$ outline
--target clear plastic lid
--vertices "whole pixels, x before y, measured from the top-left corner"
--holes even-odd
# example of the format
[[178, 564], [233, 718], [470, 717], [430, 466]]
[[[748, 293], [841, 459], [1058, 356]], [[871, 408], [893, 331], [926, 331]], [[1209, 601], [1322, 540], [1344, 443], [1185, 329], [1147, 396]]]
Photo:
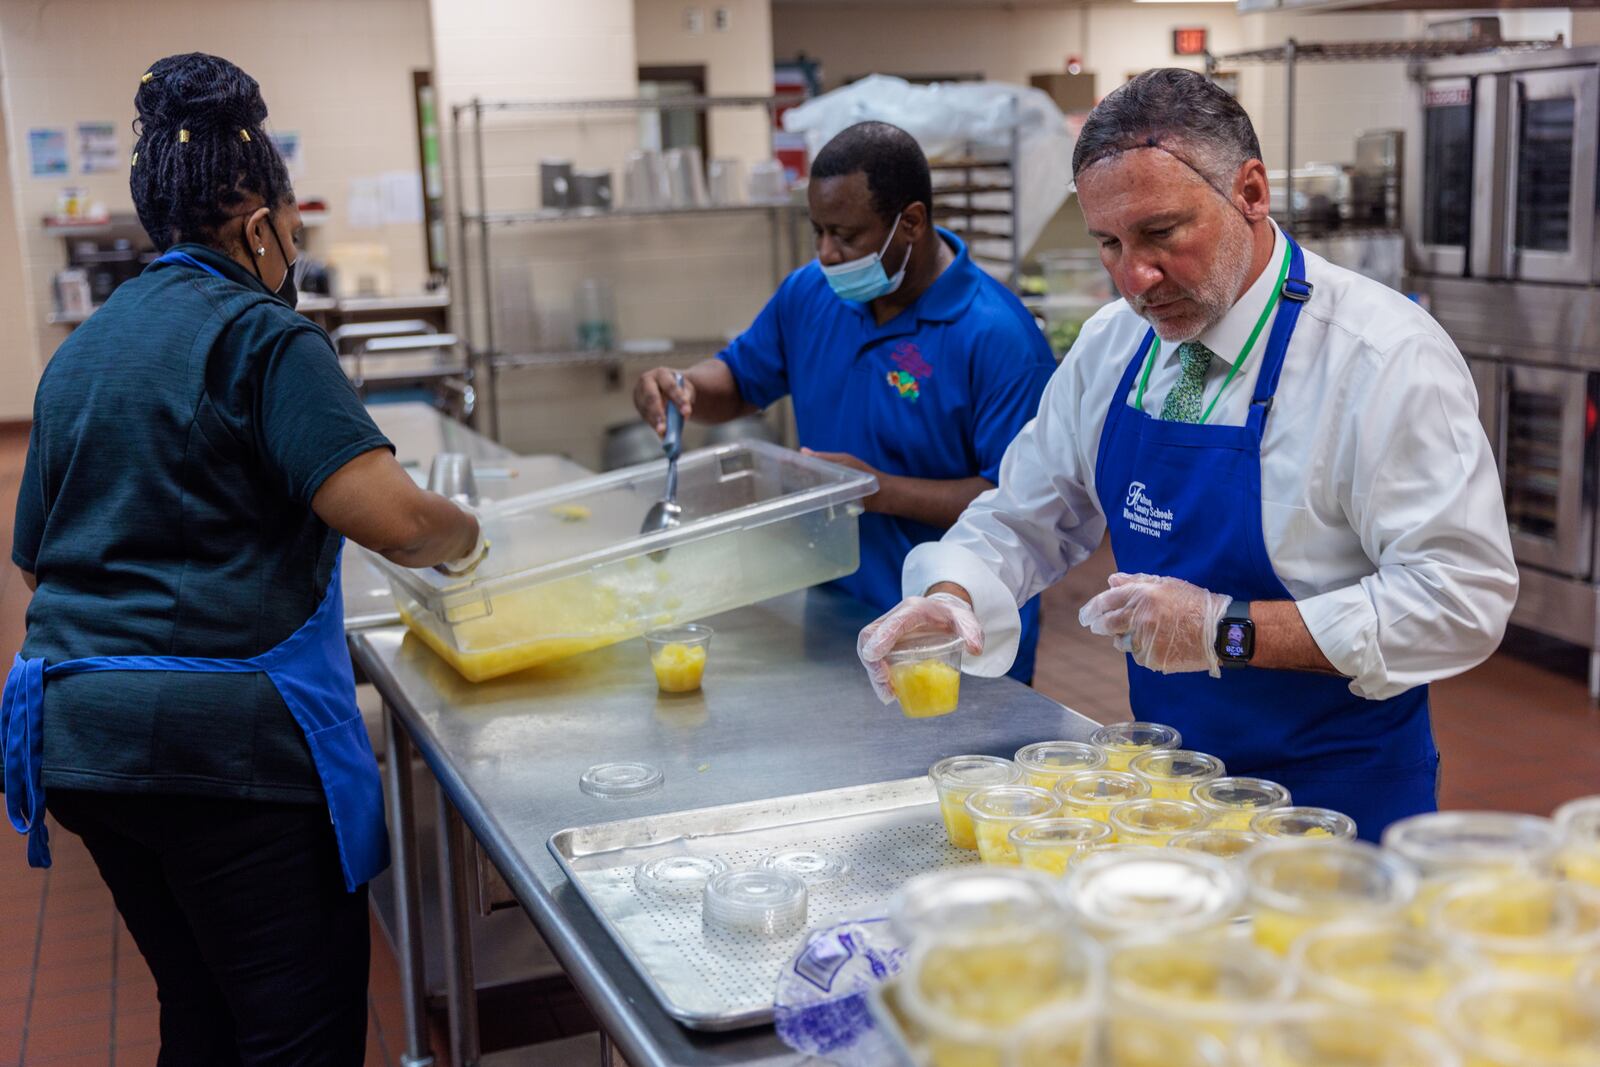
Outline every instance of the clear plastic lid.
[[1172, 727], [1152, 722], [1134, 721], [1103, 726], [1091, 736], [1090, 743], [1103, 748], [1123, 750], [1176, 749], [1182, 744], [1181, 734]]
[[1051, 815], [1059, 809], [1061, 802], [1047, 790], [1018, 784], [985, 787], [967, 796], [966, 805], [969, 814], [976, 820], [995, 819], [1033, 819]]
[[1196, 805], [1184, 801], [1145, 798], [1124, 803], [1111, 809], [1109, 821], [1120, 839], [1135, 840], [1146, 837], [1168, 840], [1175, 835], [1204, 828], [1208, 819], [1206, 813]]
[[1256, 815], [1250, 823], [1250, 831], [1267, 838], [1288, 838], [1318, 840], [1354, 840], [1357, 830], [1355, 822], [1349, 817], [1332, 809], [1304, 806], [1290, 806], [1271, 809]]
[[1428, 1029], [1376, 1012], [1335, 1005], [1296, 1004], [1270, 1019], [1244, 1029], [1233, 1045], [1237, 1067], [1401, 1067], [1460, 1067], [1462, 1060], [1443, 1038]]
[[1260, 811], [1288, 806], [1291, 802], [1290, 792], [1278, 783], [1265, 779], [1249, 777], [1221, 777], [1196, 785], [1193, 794], [1193, 801], [1209, 811], [1218, 812]]
[[1253, 832], [1238, 830], [1206, 828], [1175, 835], [1168, 844], [1171, 848], [1192, 850], [1225, 859], [1234, 859], [1247, 853], [1265, 840]]
[[1197, 784], [1220, 778], [1225, 772], [1224, 762], [1214, 756], [1199, 751], [1182, 749], [1155, 749], [1143, 752], [1130, 761], [1129, 770], [1136, 775], [1157, 781], [1174, 781]]
[[598, 764], [590, 767], [581, 775], [579, 786], [581, 791], [589, 795], [606, 799], [634, 797], [654, 791], [664, 784], [664, 773], [655, 766], [640, 762], [615, 762]]
[[1105, 770], [1096, 770], [1074, 773], [1060, 780], [1052, 790], [1066, 808], [1090, 807], [1105, 808], [1149, 797], [1150, 785], [1131, 773]]
[[940, 659], [949, 657], [963, 649], [964, 641], [960, 636], [941, 631], [910, 634], [903, 638], [884, 658], [886, 663], [892, 665], [929, 659]]
[[756, 869], [723, 872], [709, 879], [704, 887], [702, 911], [706, 928], [726, 933], [777, 936], [796, 932], [804, 927], [807, 914], [807, 891], [805, 882], [798, 876], [780, 871]]
[[1019, 923], [1059, 921], [1064, 918], [1063, 906], [1052, 891], [1054, 881], [1037, 872], [1018, 868], [972, 867], [921, 874], [907, 881], [889, 901], [889, 919], [896, 935], [908, 943], [924, 933], [961, 928]]
[[796, 848], [773, 853], [763, 858], [759, 864], [762, 869], [777, 871], [799, 877], [809, 886], [835, 881], [849, 872], [850, 868], [848, 861], [840, 856], [814, 849]]
[[939, 792], [969, 792], [983, 787], [1007, 784], [1017, 781], [1022, 772], [1016, 764], [1004, 758], [985, 755], [962, 755], [942, 759], [930, 768], [929, 775]]
[[1393, 823], [1382, 835], [1383, 846], [1413, 863], [1425, 877], [1457, 872], [1505, 870], [1551, 871], [1561, 844], [1561, 831], [1551, 819], [1530, 815], [1495, 812], [1436, 812], [1413, 816]]
[[1472, 1050], [1474, 1067], [1482, 1063], [1491, 1067], [1591, 1067], [1600, 1062], [1600, 998], [1574, 984], [1549, 978], [1503, 974], [1484, 974], [1460, 986], [1445, 999], [1440, 1011], [1440, 1025], [1458, 1046]]
[[727, 870], [727, 866], [722, 860], [712, 857], [684, 856], [671, 856], [650, 861], [637, 867], [635, 873], [635, 885], [642, 892], [671, 898], [694, 898], [699, 896], [710, 878]]
[[1046, 741], [1027, 745], [1015, 754], [1015, 761], [1026, 774], [1055, 778], [1059, 778], [1074, 772], [1099, 769], [1104, 766], [1106, 759], [1104, 752], [1090, 744], [1070, 741]]
[[653, 630], [643, 635], [646, 646], [652, 656], [668, 645], [680, 645], [691, 647], [708, 646], [714, 635], [714, 630], [707, 625], [692, 623], [674, 627]]
[[1238, 875], [1220, 859], [1194, 852], [1152, 848], [1099, 853], [1085, 858], [1069, 876], [1064, 889], [1065, 896], [1089, 929], [1106, 936], [1141, 935], [1179, 935], [1222, 926], [1238, 911], [1243, 891]]
[[1289, 915], [1378, 915], [1395, 913], [1410, 903], [1416, 892], [1417, 878], [1413, 869], [1404, 861], [1364, 841], [1332, 840], [1324, 841], [1278, 841], [1252, 852], [1245, 858], [1243, 868], [1251, 901], [1259, 907]]

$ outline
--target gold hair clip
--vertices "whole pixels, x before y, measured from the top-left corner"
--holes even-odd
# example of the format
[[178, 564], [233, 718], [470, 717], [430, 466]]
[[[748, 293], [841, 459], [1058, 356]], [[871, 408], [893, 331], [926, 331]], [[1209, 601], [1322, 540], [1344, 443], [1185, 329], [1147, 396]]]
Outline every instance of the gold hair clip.
[[186, 129], [180, 129], [179, 134], [179, 143], [183, 144], [190, 142], [190, 131]]
[[250, 143], [252, 139], [246, 129], [241, 128], [239, 132], [242, 140], [246, 143]]
[[132, 155], [132, 160], [130, 166], [136, 167], [138, 161], [139, 155], [136, 150]]
[[153, 77], [153, 71], [147, 71], [142, 75], [140, 81], [142, 85], [151, 81]]

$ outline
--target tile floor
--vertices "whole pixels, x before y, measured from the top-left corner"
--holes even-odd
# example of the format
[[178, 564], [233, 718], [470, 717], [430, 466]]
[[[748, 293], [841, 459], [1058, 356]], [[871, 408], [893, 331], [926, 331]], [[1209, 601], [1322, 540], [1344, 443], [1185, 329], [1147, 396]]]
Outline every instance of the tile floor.
[[[53, 835], [55, 866], [46, 873], [26, 868], [23, 839], [0, 827], [0, 1067], [147, 1067], [157, 1060], [157, 1006], [153, 981], [133, 946], [82, 844], [64, 831]], [[1586, 701], [1582, 656], [1518, 634], [1486, 664], [1434, 689], [1435, 727], [1444, 758], [1443, 801], [1450, 808], [1488, 807], [1545, 813], [1565, 798], [1600, 791], [1600, 716]], [[1102, 722], [1129, 717], [1122, 657], [1076, 624], [1076, 608], [1103, 585], [1112, 563], [1102, 550], [1046, 596], [1045, 633], [1039, 657], [1038, 689]], [[8, 561], [11, 514], [26, 436], [0, 430], [0, 655], [6, 663], [21, 641], [28, 593]], [[374, 930], [367, 1067], [395, 1065], [404, 1044], [395, 960]], [[436, 1025], [435, 1050], [446, 1047]]]

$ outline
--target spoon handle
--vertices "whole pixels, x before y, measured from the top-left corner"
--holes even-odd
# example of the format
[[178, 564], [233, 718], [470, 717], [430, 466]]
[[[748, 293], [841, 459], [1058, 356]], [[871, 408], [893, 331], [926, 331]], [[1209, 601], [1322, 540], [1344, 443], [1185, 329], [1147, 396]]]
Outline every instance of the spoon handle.
[[[663, 441], [663, 450], [668, 459], [676, 459], [681, 450], [681, 441], [683, 426], [683, 414], [676, 404], [668, 404], [666, 410], [667, 429]], [[686, 384], [682, 373], [676, 373], [675, 378], [678, 386], [681, 390]]]

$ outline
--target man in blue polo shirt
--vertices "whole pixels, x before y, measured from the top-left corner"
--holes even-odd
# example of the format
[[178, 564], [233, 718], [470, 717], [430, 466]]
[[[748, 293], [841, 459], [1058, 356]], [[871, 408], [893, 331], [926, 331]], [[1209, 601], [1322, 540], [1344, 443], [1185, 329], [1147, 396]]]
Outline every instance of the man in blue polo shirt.
[[[1034, 415], [1055, 363], [1046, 339], [1016, 297], [974, 264], [961, 240], [932, 224], [932, 184], [927, 160], [911, 135], [886, 123], [868, 122], [845, 129], [827, 144], [813, 162], [807, 198], [818, 258], [790, 275], [751, 326], [717, 357], [680, 372], [660, 367], [641, 376], [634, 394], [639, 413], [659, 432], [665, 432], [664, 402], [677, 404], [685, 416], [715, 424], [760, 410], [787, 395], [792, 396], [800, 443], [822, 458], [875, 474], [880, 486], [861, 521], [861, 568], [835, 584], [876, 610], [886, 611], [901, 600], [901, 564], [914, 545], [938, 540], [974, 498], [995, 486], [1002, 456], [1014, 436]], [[1038, 628], [1037, 601], [1024, 607], [1022, 643], [1010, 676], [1031, 681]]]

